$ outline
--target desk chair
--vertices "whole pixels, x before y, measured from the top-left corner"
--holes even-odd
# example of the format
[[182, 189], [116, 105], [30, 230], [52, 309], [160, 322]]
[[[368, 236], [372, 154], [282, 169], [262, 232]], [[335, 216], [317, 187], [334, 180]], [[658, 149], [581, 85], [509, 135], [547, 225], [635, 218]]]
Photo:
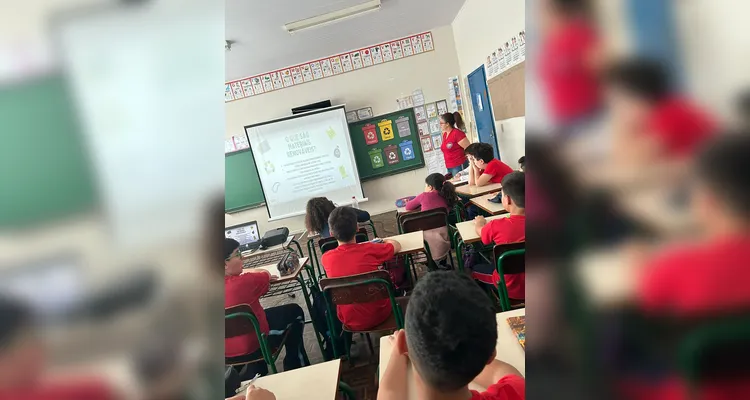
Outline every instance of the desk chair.
[[[330, 332], [336, 332], [334, 318], [338, 318], [334, 306], [369, 303], [377, 300], [390, 299], [392, 310], [391, 316], [379, 325], [367, 330], [353, 330], [342, 324], [343, 331], [354, 333], [362, 333], [366, 335], [371, 353], [374, 354], [374, 350], [369, 333], [388, 331], [393, 331], [404, 328], [403, 309], [407, 307], [408, 297], [395, 297], [393, 284], [387, 271], [380, 270], [371, 272], [338, 278], [325, 278], [320, 281], [321, 292], [323, 291], [327, 309], [327, 321], [329, 325]], [[333, 348], [335, 358], [339, 357], [336, 341], [331, 341], [334, 343]], [[345, 343], [347, 356], [350, 360], [350, 343]]]
[[[267, 364], [272, 373], [277, 373], [275, 363], [279, 356], [281, 348], [285, 345], [290, 330], [288, 325], [286, 329], [283, 337], [277, 348], [271, 349], [265, 335], [261, 332], [259, 323], [251, 308], [248, 304], [241, 304], [225, 309], [225, 339], [244, 335], [254, 333], [258, 339], [262, 355], [261, 358], [253, 358], [251, 354], [241, 356], [225, 358], [225, 364], [232, 367], [243, 366], [263, 361]], [[311, 365], [303, 345], [301, 346], [302, 354], [305, 365]]]
[[497, 289], [498, 297], [502, 311], [509, 311], [513, 308], [519, 308], [523, 303], [523, 299], [509, 299], [504, 274], [516, 274], [525, 273], [525, 242], [498, 245], [494, 245], [493, 254], [496, 261], [496, 269], [499, 275], [500, 279], [497, 285]]
[[[427, 211], [422, 211], [403, 215], [400, 219], [400, 223], [399, 227], [402, 233], [409, 233], [419, 231], [425, 231], [445, 227], [448, 231], [448, 238], [451, 248], [454, 248], [451, 231], [454, 228], [448, 224], [448, 212], [444, 209], [435, 209]], [[436, 269], [428, 243], [425, 240], [424, 244], [427, 257], [427, 264], [430, 270]], [[453, 260], [452, 253], [449, 248], [447, 257], [450, 261], [452, 269], [456, 269]]]
[[[323, 238], [318, 241], [318, 246], [321, 251], [321, 256], [330, 250], [334, 249], [338, 247], [338, 241], [332, 237], [327, 238]], [[369, 241], [369, 238], [365, 229], [366, 228], [360, 228], [355, 235], [355, 239], [357, 243], [361, 243]], [[324, 268], [322, 268], [322, 263], [318, 263], [318, 273], [319, 279], [326, 276]]]

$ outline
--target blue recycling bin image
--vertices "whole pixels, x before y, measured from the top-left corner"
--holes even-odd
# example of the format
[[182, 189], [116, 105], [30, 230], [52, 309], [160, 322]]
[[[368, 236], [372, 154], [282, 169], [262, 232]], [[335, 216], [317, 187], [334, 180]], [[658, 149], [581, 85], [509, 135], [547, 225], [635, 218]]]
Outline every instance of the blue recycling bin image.
[[402, 156], [403, 161], [406, 161], [411, 160], [415, 158], [414, 150], [413, 146], [412, 141], [404, 141], [399, 144], [401, 150]]

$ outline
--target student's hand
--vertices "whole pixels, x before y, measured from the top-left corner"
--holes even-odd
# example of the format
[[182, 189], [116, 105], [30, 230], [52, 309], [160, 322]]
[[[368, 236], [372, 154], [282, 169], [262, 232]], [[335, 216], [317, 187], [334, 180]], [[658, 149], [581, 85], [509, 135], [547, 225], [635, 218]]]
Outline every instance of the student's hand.
[[247, 389], [247, 393], [245, 399], [246, 400], [276, 400], [275, 395], [271, 392], [267, 390], [262, 388], [258, 388], [252, 385]]
[[486, 219], [482, 216], [476, 216], [474, 220], [476, 226], [484, 226], [486, 223]]

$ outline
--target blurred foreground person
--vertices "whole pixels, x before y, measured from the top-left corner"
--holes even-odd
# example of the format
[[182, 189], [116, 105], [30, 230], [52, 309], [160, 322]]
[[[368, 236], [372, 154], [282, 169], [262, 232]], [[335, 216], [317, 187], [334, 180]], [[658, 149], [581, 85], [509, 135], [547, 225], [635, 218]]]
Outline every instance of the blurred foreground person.
[[74, 400], [106, 400], [120, 398], [106, 382], [92, 378], [84, 378], [76, 379], [68, 377], [55, 381], [45, 378], [46, 356], [43, 342], [38, 335], [31, 310], [22, 302], [6, 297], [0, 297], [0, 400], [33, 400], [37, 399]]

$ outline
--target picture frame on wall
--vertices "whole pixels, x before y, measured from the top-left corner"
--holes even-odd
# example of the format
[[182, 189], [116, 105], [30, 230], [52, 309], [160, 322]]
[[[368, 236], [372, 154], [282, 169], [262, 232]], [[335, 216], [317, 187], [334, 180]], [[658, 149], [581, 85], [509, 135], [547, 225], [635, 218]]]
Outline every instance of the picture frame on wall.
[[437, 102], [436, 103], [438, 115], [442, 115], [448, 113], [448, 105], [446, 100], [442, 100]]
[[417, 122], [423, 122], [427, 121], [426, 111], [424, 106], [415, 106], [414, 109], [415, 117]]
[[425, 105], [426, 112], [427, 114], [427, 118], [433, 118], [438, 117], [437, 108], [436, 103], [429, 103]]
[[372, 107], [365, 107], [367, 108], [363, 108], [356, 110], [356, 113], [359, 120], [368, 119], [366, 118], [370, 118], [374, 117]]
[[424, 122], [420, 122], [417, 124], [418, 128], [418, 135], [421, 136], [430, 136], [430, 132], [429, 125], [427, 121], [422, 121]]

